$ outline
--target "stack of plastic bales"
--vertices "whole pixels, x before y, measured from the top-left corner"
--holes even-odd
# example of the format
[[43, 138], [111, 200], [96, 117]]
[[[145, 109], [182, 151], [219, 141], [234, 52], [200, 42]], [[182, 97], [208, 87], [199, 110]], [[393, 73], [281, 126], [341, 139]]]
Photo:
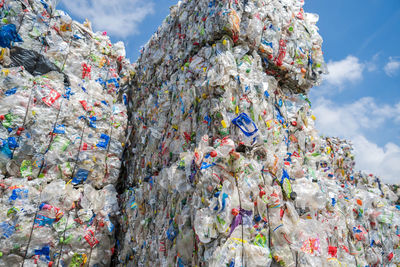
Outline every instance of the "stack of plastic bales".
[[305, 13], [302, 8], [303, 1], [289, 0], [230, 1], [190, 0], [180, 2], [171, 8], [171, 13], [143, 49], [139, 59], [129, 98], [129, 114], [128, 137], [124, 168], [124, 192], [122, 196], [122, 208], [119, 256], [119, 263], [131, 266], [267, 266], [276, 263], [285, 266], [394, 266], [400, 263], [399, 242], [400, 206], [395, 206], [398, 197], [376, 177], [355, 172], [351, 144], [344, 140], [320, 137], [315, 129], [310, 100], [306, 99], [308, 89], [319, 82], [325, 67], [321, 50], [322, 39], [317, 32], [317, 15]]
[[122, 43], [112, 44], [105, 33], [93, 33], [88, 22], [83, 25], [76, 22], [63, 12], [55, 9], [55, 1], [36, 0], [6, 1], [0, 4], [1, 23], [0, 28], [1, 61], [0, 84], [0, 187], [0, 266], [7, 266], [50, 266], [54, 264], [58, 266], [109, 266], [115, 245], [114, 230], [115, 218], [119, 213], [115, 186], [119, 175], [127, 121], [124, 91], [129, 78], [131, 65], [125, 58], [125, 51]]
[[172, 7], [170, 15], [144, 48], [133, 73], [122, 43], [112, 45], [105, 33], [93, 33], [88, 22], [80, 25], [63, 12], [55, 9], [55, 0], [5, 0], [0, 3], [0, 191], [0, 266], [110, 266], [113, 257], [115, 265], [142, 266], [268, 266], [276, 264], [287, 266], [395, 266], [400, 264], [400, 207], [398, 186], [386, 186], [375, 176], [355, 171], [351, 144], [345, 140], [321, 137], [315, 129], [308, 89], [319, 83], [325, 68], [321, 50], [322, 39], [317, 32], [317, 15], [304, 13], [302, 0], [219, 1], [189, 0]]

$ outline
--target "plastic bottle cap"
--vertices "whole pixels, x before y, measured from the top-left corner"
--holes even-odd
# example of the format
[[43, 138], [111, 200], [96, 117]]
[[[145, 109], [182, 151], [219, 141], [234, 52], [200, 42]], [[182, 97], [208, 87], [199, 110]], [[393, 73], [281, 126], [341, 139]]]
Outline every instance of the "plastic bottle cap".
[[292, 126], [297, 126], [297, 122], [295, 121], [293, 121], [291, 122]]
[[231, 213], [233, 214], [231, 215], [237, 216], [239, 214], [239, 210], [235, 208], [233, 209], [232, 209]]
[[210, 152], [210, 156], [214, 158], [215, 157], [217, 156], [217, 152], [215, 150]]

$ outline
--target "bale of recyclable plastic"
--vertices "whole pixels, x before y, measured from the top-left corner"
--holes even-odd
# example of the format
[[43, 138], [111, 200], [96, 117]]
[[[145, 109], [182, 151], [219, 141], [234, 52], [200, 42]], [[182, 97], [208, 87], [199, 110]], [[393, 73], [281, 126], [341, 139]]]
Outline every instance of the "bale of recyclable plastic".
[[215, 1], [193, 0], [180, 2], [171, 8], [171, 13], [144, 47], [137, 62], [128, 104], [129, 121], [122, 182], [125, 190], [121, 197], [121, 209], [118, 257], [119, 264], [130, 266], [394, 266], [400, 262], [398, 229], [400, 216], [397, 195], [377, 177], [355, 171], [350, 141], [319, 136], [314, 124], [315, 120], [307, 94], [311, 87], [319, 84], [326, 69], [321, 50], [322, 40], [317, 31], [317, 15], [303, 12], [303, 1], [288, 0], [254, 1]]
[[124, 101], [132, 66], [126, 58], [123, 43], [112, 44], [107, 36], [101, 33], [93, 33], [89, 27], [76, 22], [62, 11], [56, 10], [56, 1], [45, 0], [23, 1], [6, 0], [1, 3], [0, 43], [2, 47], [0, 59], [0, 204], [0, 266], [109, 266], [115, 247], [115, 226], [119, 213], [116, 187], [121, 165], [121, 157], [124, 144], [127, 121], [126, 107]]

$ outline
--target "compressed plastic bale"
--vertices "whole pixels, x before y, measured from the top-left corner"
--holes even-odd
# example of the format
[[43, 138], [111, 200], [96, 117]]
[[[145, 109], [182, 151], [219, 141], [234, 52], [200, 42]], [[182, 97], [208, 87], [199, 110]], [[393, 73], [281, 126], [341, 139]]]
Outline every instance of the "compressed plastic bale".
[[[176, 264], [180, 266], [193, 265], [216, 266], [226, 265], [261, 266], [279, 265], [290, 266], [329, 266], [388, 263], [396, 259], [396, 250], [391, 240], [396, 236], [388, 233], [378, 242], [376, 238], [399, 213], [382, 208], [392, 207], [397, 199], [376, 177], [355, 172], [351, 144], [346, 140], [320, 137], [315, 129], [315, 120], [307, 94], [309, 87], [318, 84], [325, 69], [321, 49], [322, 39], [316, 31], [317, 15], [305, 13], [299, 1], [231, 2], [184, 1], [171, 8], [171, 13], [143, 49], [135, 70], [128, 106], [129, 125], [123, 167], [123, 186], [126, 190], [122, 195], [121, 244], [118, 257], [119, 263], [135, 266]], [[193, 247], [193, 252], [182, 246], [181, 242]], [[384, 250], [373, 242], [385, 243]], [[374, 238], [367, 235], [376, 231]], [[380, 199], [372, 204], [371, 198]]]
[[[2, 249], [1, 265], [18, 265], [85, 264], [108, 266], [112, 256], [112, 249], [115, 245], [115, 217], [118, 212], [115, 187], [119, 173], [122, 150], [125, 134], [127, 118], [122, 95], [131, 69], [129, 61], [125, 59], [124, 49], [120, 43], [114, 48], [107, 36], [93, 33], [90, 28], [73, 21], [63, 12], [55, 10], [55, 4], [50, 1], [4, 1], [3, 22], [14, 23], [23, 42], [11, 42], [11, 49], [3, 48], [1, 61], [3, 65], [1, 97], [2, 106], [1, 163], [2, 185], [16, 178], [15, 185], [7, 185], [9, 195], [2, 197], [2, 205], [8, 207], [1, 221], [4, 244], [13, 244], [13, 249]], [[89, 191], [82, 189], [89, 184], [93, 186]], [[98, 63], [92, 65], [92, 54]], [[68, 60], [70, 56], [78, 68]], [[11, 63], [19, 67], [7, 68]], [[96, 197], [85, 197], [86, 193]], [[8, 201], [9, 196], [17, 200]], [[103, 136], [109, 137], [105, 143]], [[107, 156], [110, 150], [111, 161]]]

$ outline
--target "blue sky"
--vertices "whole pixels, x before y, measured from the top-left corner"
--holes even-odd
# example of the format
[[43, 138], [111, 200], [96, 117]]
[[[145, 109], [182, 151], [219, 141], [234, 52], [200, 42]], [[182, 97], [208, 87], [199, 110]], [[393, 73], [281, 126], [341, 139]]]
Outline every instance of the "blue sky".
[[[339, 136], [351, 140], [355, 148], [357, 168], [378, 174], [386, 181], [400, 183], [400, 0], [338, 0], [334, 1], [320, 0], [305, 0], [305, 12], [320, 14], [320, 19], [317, 25], [324, 40], [323, 51], [330, 72], [326, 77], [321, 86], [312, 88], [310, 94], [314, 112], [317, 118], [317, 127], [322, 134]], [[173, 0], [61, 0], [58, 8], [67, 11], [74, 20], [83, 21], [85, 17], [92, 21], [94, 30], [106, 31], [114, 42], [121, 40], [125, 43], [128, 57], [133, 63], [139, 55], [140, 46], [144, 45], [169, 13], [169, 7], [177, 2]]]

